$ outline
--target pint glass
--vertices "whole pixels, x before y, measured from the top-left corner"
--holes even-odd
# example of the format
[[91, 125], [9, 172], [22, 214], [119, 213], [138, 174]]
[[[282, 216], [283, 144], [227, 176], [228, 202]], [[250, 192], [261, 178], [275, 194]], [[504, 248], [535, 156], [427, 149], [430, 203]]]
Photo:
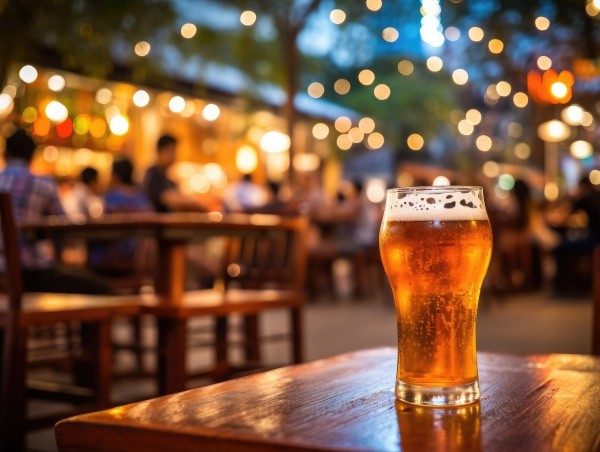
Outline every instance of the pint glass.
[[476, 321], [478, 301], [481, 287], [491, 256], [492, 236], [481, 187], [446, 186], [442, 187], [413, 187], [388, 190], [384, 215], [380, 231], [380, 251], [384, 267], [393, 291], [397, 316], [398, 346], [397, 374], [395, 392], [398, 400], [414, 404], [440, 406], [468, 404], [479, 399], [479, 390], [476, 354]]

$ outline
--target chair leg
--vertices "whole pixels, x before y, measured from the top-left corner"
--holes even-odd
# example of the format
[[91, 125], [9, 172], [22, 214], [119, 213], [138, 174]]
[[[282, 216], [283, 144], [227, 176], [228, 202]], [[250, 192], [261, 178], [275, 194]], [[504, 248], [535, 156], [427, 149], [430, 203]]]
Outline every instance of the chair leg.
[[158, 336], [159, 340], [158, 367], [158, 375], [159, 391], [160, 395], [164, 395], [182, 391], [184, 390], [187, 378], [186, 360], [187, 346], [187, 323], [186, 319], [172, 318], [165, 317], [163, 318], [158, 318]]
[[259, 333], [259, 319], [257, 314], [243, 316], [243, 322], [245, 343], [244, 348], [245, 358], [247, 362], [260, 363], [261, 359]]
[[0, 450], [13, 451], [24, 450], [26, 435], [26, 360], [27, 328], [9, 328], [3, 333], [2, 346], [2, 363], [0, 413]]
[[216, 316], [214, 326], [215, 350], [215, 367], [214, 371], [216, 378], [226, 374], [229, 370], [228, 349], [228, 316]]
[[292, 308], [290, 311], [291, 335], [292, 357], [294, 363], [300, 363], [304, 361], [303, 332], [303, 325], [302, 308]]
[[112, 348], [111, 333], [111, 323], [108, 319], [101, 322], [95, 322], [89, 326], [88, 348], [91, 355], [96, 358], [92, 360], [92, 372], [91, 379], [93, 392], [96, 406], [101, 409], [111, 407], [111, 386], [113, 374]]

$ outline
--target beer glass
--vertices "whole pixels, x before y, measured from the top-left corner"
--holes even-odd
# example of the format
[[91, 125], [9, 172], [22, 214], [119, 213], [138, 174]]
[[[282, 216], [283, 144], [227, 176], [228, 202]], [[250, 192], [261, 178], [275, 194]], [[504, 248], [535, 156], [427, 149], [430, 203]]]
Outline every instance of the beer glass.
[[478, 301], [481, 287], [491, 256], [492, 236], [481, 187], [444, 186], [440, 187], [414, 187], [390, 189], [387, 193], [386, 204], [379, 237], [382, 261], [393, 291], [397, 316], [398, 344], [397, 374], [395, 391], [397, 400], [420, 405], [445, 406], [468, 404], [480, 399], [476, 355], [476, 321]]

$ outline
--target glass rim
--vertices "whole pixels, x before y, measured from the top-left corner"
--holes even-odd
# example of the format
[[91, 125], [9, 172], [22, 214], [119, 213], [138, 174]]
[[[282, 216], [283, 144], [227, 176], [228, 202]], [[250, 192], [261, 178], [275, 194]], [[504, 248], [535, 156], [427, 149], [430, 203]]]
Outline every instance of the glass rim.
[[481, 186], [452, 185], [446, 185], [444, 186], [422, 186], [400, 187], [391, 188], [387, 189], [387, 193], [400, 193], [423, 192], [462, 192], [464, 193], [472, 191], [483, 191], [483, 187]]

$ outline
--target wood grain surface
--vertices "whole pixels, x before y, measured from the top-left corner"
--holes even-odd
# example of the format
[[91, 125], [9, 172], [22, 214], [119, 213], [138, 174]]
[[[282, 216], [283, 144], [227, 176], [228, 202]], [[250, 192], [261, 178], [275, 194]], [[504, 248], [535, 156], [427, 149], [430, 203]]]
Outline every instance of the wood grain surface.
[[394, 451], [480, 450], [493, 451], [600, 450], [600, 358], [580, 355], [545, 355], [524, 357], [479, 353], [479, 363], [482, 400], [478, 403], [458, 408], [426, 408], [397, 403], [393, 393], [396, 359], [395, 349], [383, 348], [357, 352], [268, 372], [108, 410], [75, 417], [59, 422], [54, 430], [60, 451], [100, 450], [123, 451], [303, 451], [307, 450]]

